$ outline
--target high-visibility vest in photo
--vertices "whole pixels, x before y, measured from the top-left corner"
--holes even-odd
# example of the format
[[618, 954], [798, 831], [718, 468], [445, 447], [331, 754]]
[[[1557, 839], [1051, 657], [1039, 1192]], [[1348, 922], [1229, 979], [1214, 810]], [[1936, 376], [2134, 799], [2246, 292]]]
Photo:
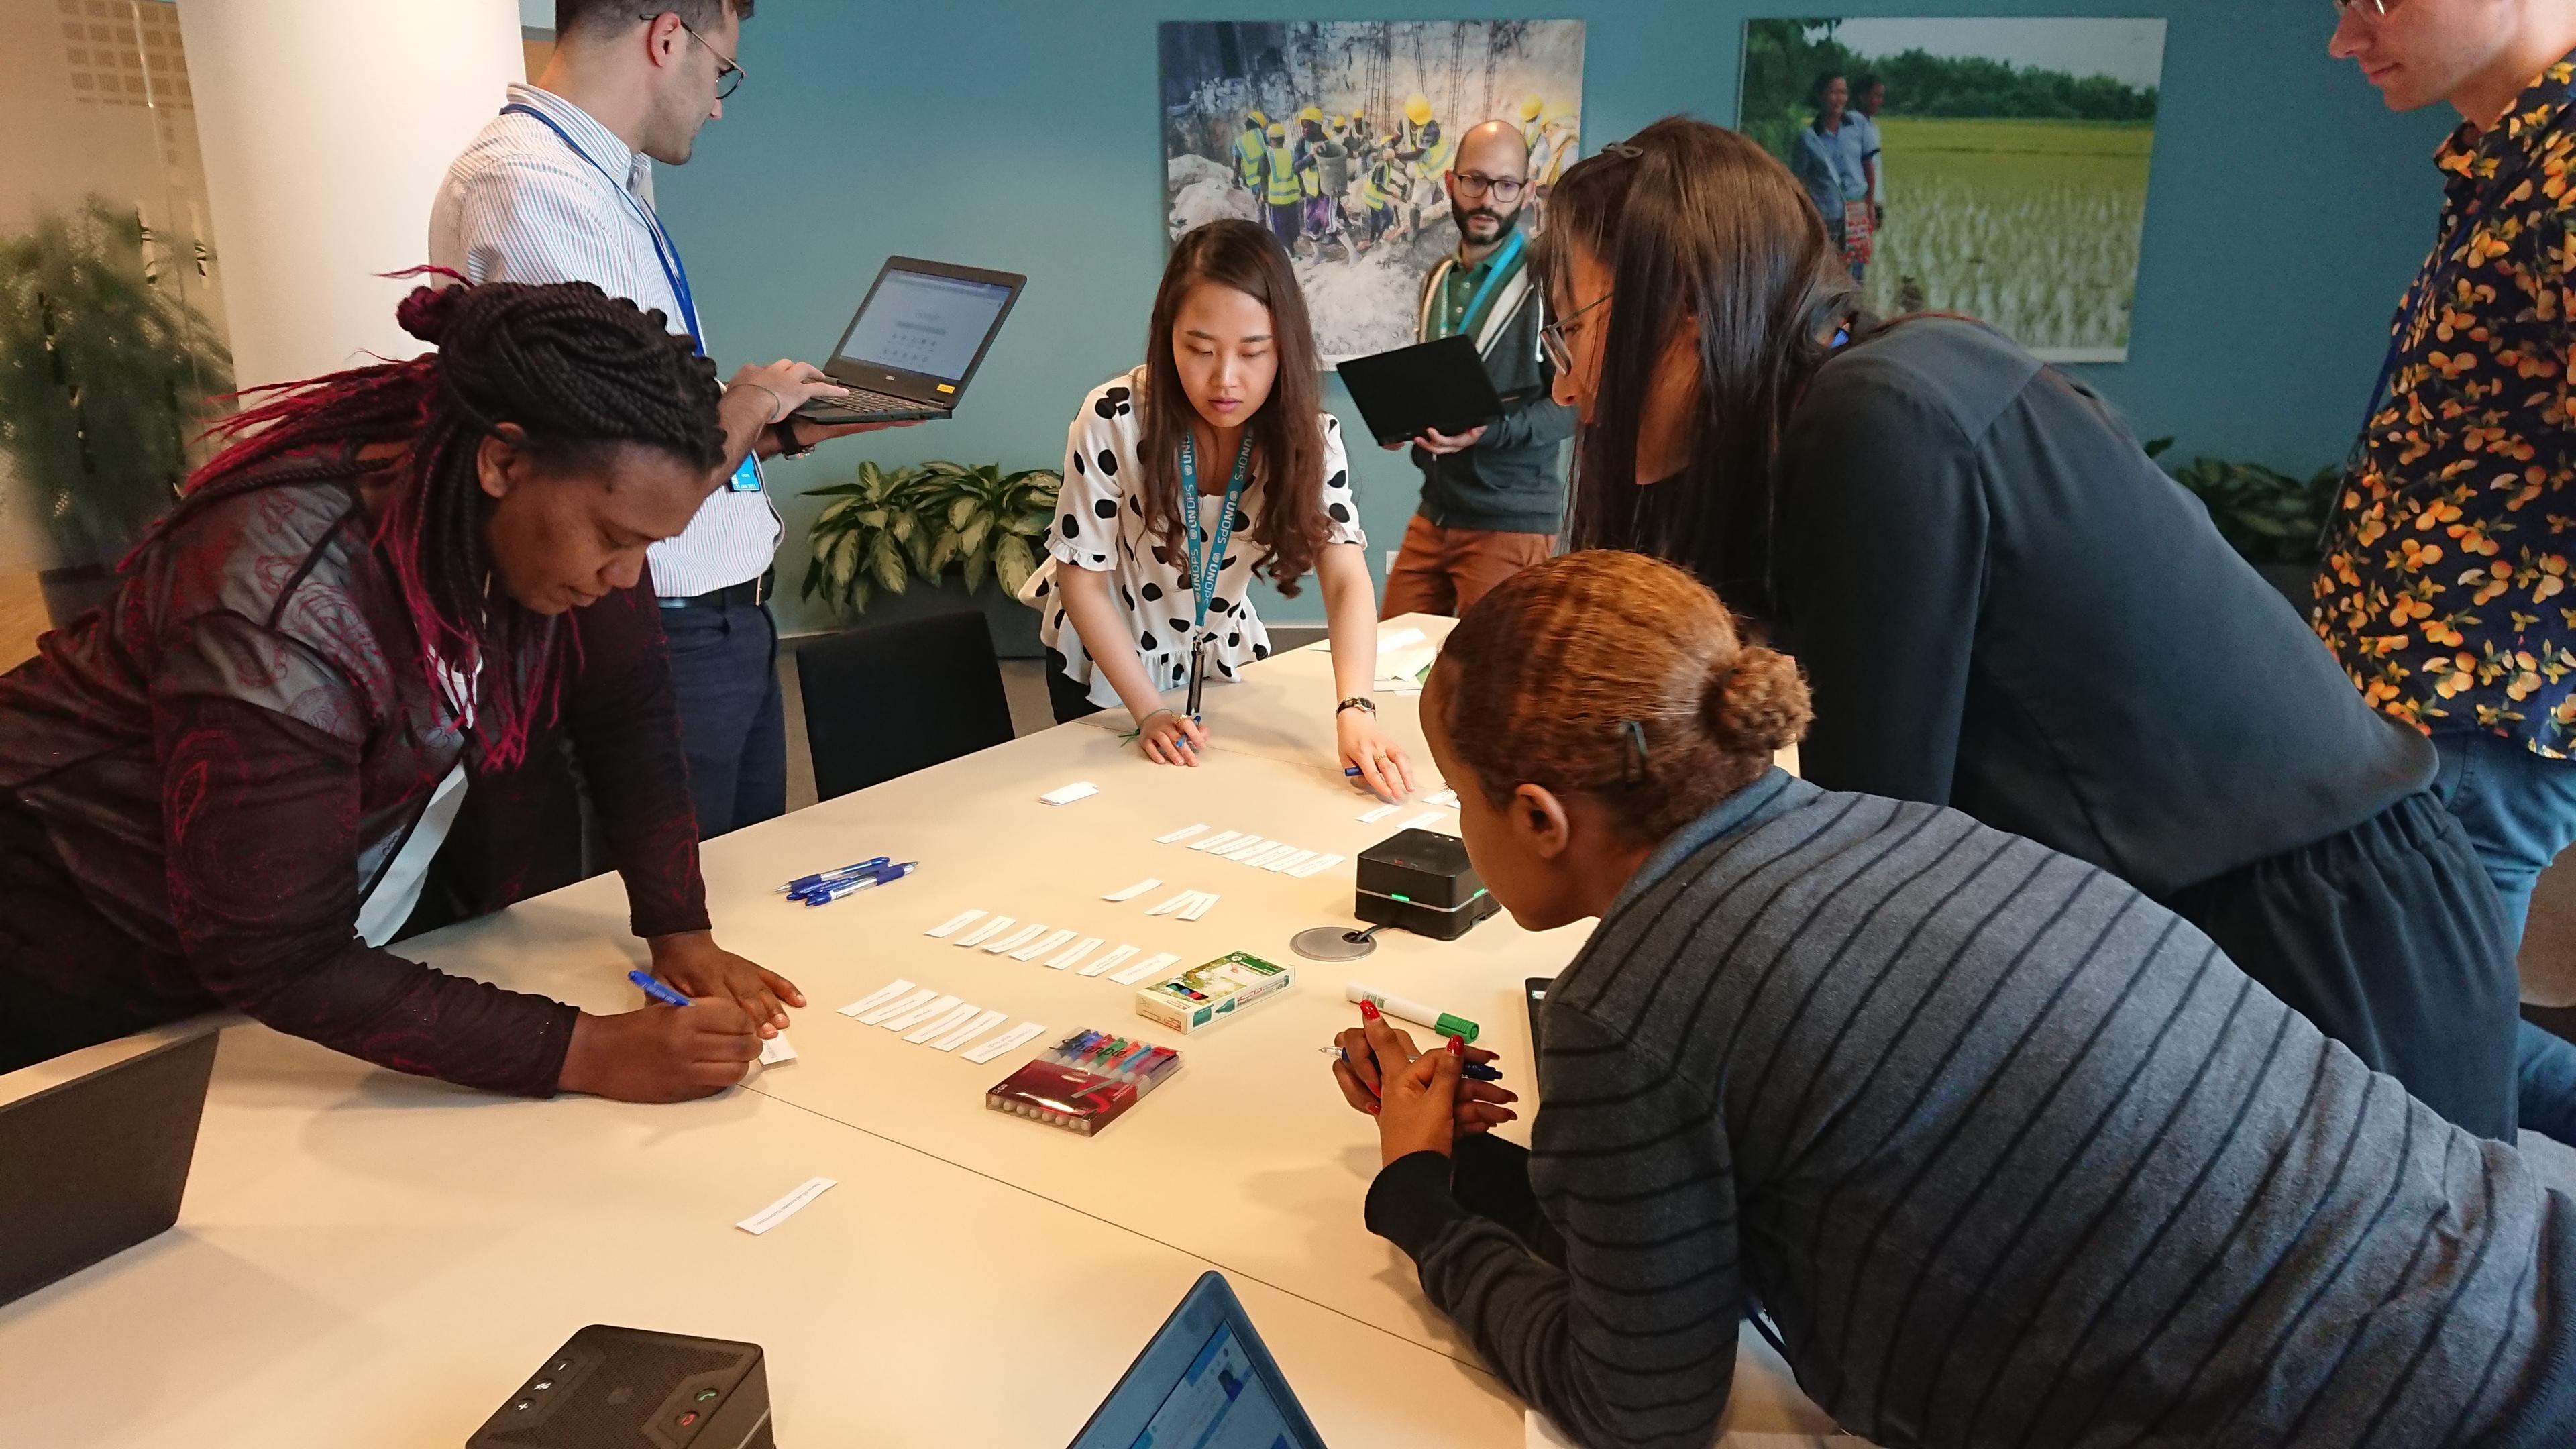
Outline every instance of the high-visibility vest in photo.
[[1271, 206], [1286, 206], [1299, 204], [1304, 193], [1297, 173], [1296, 154], [1293, 148], [1285, 144], [1265, 146], [1268, 174], [1266, 198]]
[[1248, 127], [1236, 135], [1234, 149], [1239, 177], [1244, 187], [1253, 188], [1260, 184], [1265, 140], [1257, 129]]

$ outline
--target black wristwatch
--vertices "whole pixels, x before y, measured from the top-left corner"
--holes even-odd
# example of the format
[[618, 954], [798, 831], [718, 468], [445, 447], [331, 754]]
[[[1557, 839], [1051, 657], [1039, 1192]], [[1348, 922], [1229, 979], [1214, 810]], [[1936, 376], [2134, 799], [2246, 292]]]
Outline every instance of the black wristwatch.
[[1377, 712], [1373, 699], [1363, 696], [1344, 699], [1337, 706], [1336, 715], [1342, 712], [1357, 709], [1374, 716]]
[[798, 447], [794, 416], [792, 415], [771, 425], [771, 432], [778, 445], [780, 458], [799, 458], [815, 452], [815, 445], [810, 443]]

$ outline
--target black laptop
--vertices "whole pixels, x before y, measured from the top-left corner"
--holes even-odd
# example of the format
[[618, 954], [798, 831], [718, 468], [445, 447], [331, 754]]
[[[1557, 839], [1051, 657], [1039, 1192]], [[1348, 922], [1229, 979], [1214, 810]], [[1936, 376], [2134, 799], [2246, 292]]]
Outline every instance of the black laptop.
[[845, 398], [810, 400], [797, 414], [824, 423], [909, 421], [948, 418], [1025, 284], [1025, 276], [897, 256], [886, 262], [823, 369], [833, 381], [851, 390]]
[[1503, 415], [1506, 401], [1497, 393], [1472, 340], [1462, 334], [1345, 361], [1337, 369], [1376, 441], [1383, 445], [1408, 442], [1430, 430], [1454, 437], [1495, 421]]
[[1069, 1449], [1325, 1449], [1320, 1438], [1223, 1276], [1213, 1270], [1202, 1275], [1074, 1440]]

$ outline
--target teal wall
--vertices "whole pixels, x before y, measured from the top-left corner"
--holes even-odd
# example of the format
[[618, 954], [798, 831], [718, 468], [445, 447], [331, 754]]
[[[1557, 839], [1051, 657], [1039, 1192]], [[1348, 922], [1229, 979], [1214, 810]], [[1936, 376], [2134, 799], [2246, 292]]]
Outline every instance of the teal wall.
[[[661, 176], [662, 211], [685, 250], [717, 356], [725, 361], [825, 355], [880, 259], [897, 251], [1027, 272], [1031, 283], [954, 421], [839, 443], [773, 472], [789, 520], [787, 621], [792, 629], [830, 622], [795, 599], [810, 508], [794, 492], [844, 477], [863, 458], [1060, 463], [1066, 421], [1087, 387], [1135, 362], [1163, 250], [1154, 26], [1164, 19], [1293, 18], [1293, 6], [1121, 0], [955, 0], [906, 6], [856, 0], [765, 0], [743, 34], [749, 81], [687, 167]], [[2130, 361], [2080, 369], [2149, 435], [2175, 434], [2181, 450], [2253, 459], [2303, 473], [2342, 454], [2375, 374], [2393, 301], [2433, 236], [2440, 187], [2428, 160], [2450, 113], [2390, 117], [2351, 65], [2327, 58], [2328, 7], [2224, 0], [1950, 0], [1950, 4], [1877, 4], [1867, 14], [2163, 15], [2171, 22]], [[1588, 21], [1584, 136], [1593, 149], [1672, 111], [1733, 119], [1742, 20], [1771, 11], [1725, 0], [1573, 0], [1426, 6], [1334, 0], [1316, 18], [1569, 17]], [[1413, 509], [1419, 477], [1398, 454], [1354, 459], [1375, 563]], [[1316, 618], [1313, 591], [1264, 609], [1273, 621]]]

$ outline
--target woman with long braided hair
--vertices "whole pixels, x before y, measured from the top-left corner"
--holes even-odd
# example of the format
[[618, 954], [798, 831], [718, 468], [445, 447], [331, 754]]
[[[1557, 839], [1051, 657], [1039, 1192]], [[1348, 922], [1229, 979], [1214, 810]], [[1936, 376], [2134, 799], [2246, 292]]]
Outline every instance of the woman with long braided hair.
[[[712, 943], [654, 600], [640, 587], [647, 545], [681, 530], [715, 484], [724, 446], [712, 366], [633, 303], [573, 285], [420, 288], [400, 306], [400, 322], [437, 352], [270, 389], [218, 430], [228, 447], [189, 480], [177, 509], [127, 558], [113, 602], [42, 640], [40, 656], [0, 679], [0, 1070], [220, 1005], [383, 1066], [529, 1096], [570, 1089], [635, 1100], [680, 1100], [738, 1081], [795, 988]], [[699, 1001], [605, 1017], [434, 971], [384, 951], [419, 902], [428, 865], [468, 790], [507, 797], [510, 773], [559, 727], [575, 741], [656, 972]]]

